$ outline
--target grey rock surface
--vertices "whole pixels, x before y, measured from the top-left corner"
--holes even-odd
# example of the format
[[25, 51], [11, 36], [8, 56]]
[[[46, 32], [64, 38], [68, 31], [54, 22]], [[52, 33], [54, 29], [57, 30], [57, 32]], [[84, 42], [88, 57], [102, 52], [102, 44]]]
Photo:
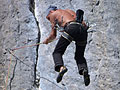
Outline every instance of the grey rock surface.
[[[0, 0], [0, 90], [35, 90], [35, 87], [33, 87], [34, 81], [34, 68], [36, 60], [37, 54], [37, 48], [36, 46], [32, 47], [29, 47], [17, 50], [14, 51], [14, 55], [18, 58], [15, 58], [13, 55], [11, 61], [10, 60], [11, 55], [8, 51], [8, 49], [11, 49], [27, 45], [36, 44], [38, 41], [38, 26], [37, 26], [35, 18], [33, 14], [30, 10], [29, 7], [30, 7], [29, 0]], [[20, 60], [16, 59], [19, 58]], [[8, 73], [9, 71], [9, 75]], [[7, 79], [8, 77], [8, 81]]]
[[[52, 53], [54, 49], [57, 42], [57, 40], [47, 45], [40, 45], [39, 52], [38, 70], [40, 74], [40, 90], [119, 90], [120, 88], [120, 36], [120, 29], [119, 31], [120, 25], [119, 27], [120, 19], [120, 10], [119, 12], [120, 6], [120, 1], [118, 0], [66, 0], [36, 0], [36, 15], [38, 20], [40, 24], [41, 34], [41, 43], [49, 34], [51, 29], [50, 28], [50, 23], [46, 20], [45, 13], [46, 10], [49, 5], [55, 5], [59, 8], [64, 9], [68, 8], [73, 10], [75, 11], [80, 8], [81, 9], [85, 10], [85, 14], [84, 19], [88, 21], [89, 21], [91, 27], [88, 29], [89, 34], [88, 38], [88, 42], [85, 53], [85, 57], [86, 57], [89, 68], [89, 72], [91, 80], [90, 86], [86, 87], [85, 86], [83, 81], [83, 77], [78, 74], [77, 67], [74, 58], [74, 54], [75, 48], [74, 43], [71, 43], [69, 47], [67, 49], [63, 57], [64, 59], [65, 64], [68, 69], [68, 71], [65, 75], [61, 83], [57, 84], [56, 82], [56, 78], [58, 74], [54, 70], [54, 65], [52, 55]], [[56, 38], [59, 38], [60, 34], [58, 31], [58, 37]]]
[[[35, 77], [34, 78], [35, 72], [35, 64], [37, 61], [37, 79], [41, 78], [40, 79], [40, 83], [39, 90], [120, 90], [120, 29], [119, 31], [120, 25], [120, 0], [0, 0], [0, 90], [15, 90], [36, 90], [37, 88], [33, 86]], [[85, 53], [85, 57], [87, 60], [91, 81], [90, 85], [86, 87], [83, 81], [83, 77], [78, 74], [78, 70], [74, 58], [75, 46], [73, 41], [67, 49], [63, 57], [64, 58], [64, 62], [67, 68], [68, 68], [68, 72], [64, 76], [62, 82], [56, 84], [56, 78], [58, 73], [54, 71], [54, 64], [52, 56], [52, 53], [58, 40], [58, 39], [54, 41], [47, 45], [42, 44], [39, 46], [28, 47], [23, 49], [15, 50], [13, 54], [17, 57], [16, 59], [13, 55], [11, 61], [11, 65], [10, 60], [11, 55], [7, 50], [23, 46], [36, 44], [40, 41], [41, 42], [49, 35], [51, 28], [49, 21], [45, 18], [46, 13], [45, 12], [49, 5], [55, 5], [59, 8], [64, 9], [71, 9], [75, 11], [79, 8], [85, 10], [84, 20], [88, 21], [91, 26], [88, 31], [89, 35], [88, 37], [88, 41]], [[58, 32], [57, 39], [62, 34]], [[9, 65], [10, 65], [9, 76], [8, 71]], [[8, 77], [8, 82], [6, 82], [7, 78]], [[41, 38], [40, 35], [38, 35], [41, 34]], [[39, 30], [40, 27], [40, 32]]]

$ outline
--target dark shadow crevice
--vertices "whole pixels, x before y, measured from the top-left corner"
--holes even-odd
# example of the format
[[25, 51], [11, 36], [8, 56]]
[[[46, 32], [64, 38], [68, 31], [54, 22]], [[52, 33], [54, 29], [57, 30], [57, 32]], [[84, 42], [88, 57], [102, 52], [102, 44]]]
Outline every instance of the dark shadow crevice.
[[[31, 11], [34, 16], [38, 29], [38, 33], [37, 42], [35, 43], [40, 43], [40, 31], [39, 22], [38, 22], [36, 17], [35, 14], [35, 0], [29, 0], [29, 10]], [[38, 87], [39, 87], [39, 82], [35, 82], [38, 81], [40, 80], [37, 80], [36, 75], [36, 70], [37, 72], [36, 68], [37, 68], [38, 57], [39, 45], [37, 45], [36, 50], [36, 61], [34, 67], [34, 85]]]

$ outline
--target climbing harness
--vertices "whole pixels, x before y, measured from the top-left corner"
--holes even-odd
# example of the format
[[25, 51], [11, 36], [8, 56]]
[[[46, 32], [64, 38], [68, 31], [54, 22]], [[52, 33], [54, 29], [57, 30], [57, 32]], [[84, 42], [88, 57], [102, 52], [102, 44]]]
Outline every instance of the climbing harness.
[[66, 32], [65, 32], [63, 27], [60, 27], [57, 23], [55, 26], [55, 29], [59, 31], [60, 32], [62, 32], [62, 37], [63, 37], [69, 41], [70, 42], [72, 42], [73, 38]]
[[60, 27], [60, 25], [63, 21], [63, 15], [61, 18], [61, 23], [59, 24], [56, 18], [55, 22], [55, 26], [54, 29], [60, 31], [58, 32], [62, 32], [62, 37], [63, 37], [69, 41], [70, 42], [72, 42], [73, 38], [66, 32], [63, 30], [65, 30], [64, 27]]
[[73, 40], [73, 39], [69, 34], [64, 31], [63, 33], [62, 31], [62, 37], [63, 37], [69, 41], [70, 42], [74, 41]]
[[[74, 40], [73, 37], [68, 34], [63, 27], [61, 27], [57, 24], [56, 23], [55, 29], [59, 31], [60, 32], [62, 32], [62, 37], [63, 37], [69, 41], [70, 42], [72, 42]], [[81, 23], [77, 22], [70, 22], [66, 24], [65, 27], [71, 25], [72, 24], [76, 24], [81, 25], [82, 28], [83, 26]]]

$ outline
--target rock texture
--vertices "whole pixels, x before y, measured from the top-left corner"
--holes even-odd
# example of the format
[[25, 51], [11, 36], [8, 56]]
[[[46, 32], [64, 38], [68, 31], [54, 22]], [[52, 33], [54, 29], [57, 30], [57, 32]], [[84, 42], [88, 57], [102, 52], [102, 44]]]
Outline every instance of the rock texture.
[[[39, 90], [120, 90], [120, 29], [119, 31], [120, 25], [120, 1], [118, 0], [0, 0], [0, 90], [36, 90], [35, 83], [36, 79], [40, 79], [39, 85]], [[43, 41], [49, 34], [51, 29], [50, 24], [47, 20], [45, 16], [45, 12], [49, 5], [55, 5], [59, 8], [66, 9], [66, 8], [71, 9], [75, 11], [79, 8], [85, 10], [84, 20], [88, 21], [91, 26], [88, 31], [89, 35], [88, 38], [88, 42], [85, 53], [85, 56], [87, 60], [91, 82], [89, 86], [85, 87], [83, 80], [83, 77], [78, 74], [78, 70], [74, 58], [75, 47], [74, 42], [70, 44], [65, 53], [63, 57], [64, 58], [64, 62], [68, 70], [63, 79], [61, 83], [56, 83], [56, 78], [58, 73], [54, 71], [54, 65], [52, 55], [54, 49], [57, 42], [57, 39], [51, 43], [47, 45], [44, 45], [29, 47], [13, 51], [14, 56], [10, 53], [11, 49], [27, 45], [32, 45]], [[58, 32], [57, 38], [62, 34]], [[37, 68], [37, 72], [35, 72], [36, 70]], [[12, 60], [11, 57], [12, 56]]]
[[85, 56], [87, 60], [89, 68], [89, 73], [91, 78], [91, 82], [89, 86], [85, 87], [83, 80], [83, 77], [78, 74], [77, 67], [74, 58], [74, 54], [75, 48], [74, 43], [71, 43], [66, 52], [65, 51], [64, 60], [65, 64], [68, 68], [68, 70], [67, 75], [66, 73], [62, 82], [58, 84], [56, 82], [57, 73], [54, 70], [54, 65], [52, 55], [52, 53], [54, 49], [57, 42], [56, 40], [50, 44], [46, 45], [40, 45], [39, 52], [39, 57], [38, 70], [40, 74], [41, 79], [40, 80], [40, 90], [69, 90], [119, 90], [120, 88], [120, 36], [120, 29], [119, 31], [120, 25], [119, 27], [120, 19], [120, 10], [119, 12], [120, 6], [120, 1], [118, 0], [68, 0], [36, 0], [36, 12], [39, 23], [40, 21], [41, 35], [41, 41], [42, 41], [49, 35], [50, 29], [50, 25], [48, 21], [46, 20], [45, 15], [45, 11], [49, 5], [55, 5], [59, 8], [65, 9], [68, 8], [76, 11], [79, 8], [83, 9], [85, 12], [84, 20], [88, 20], [91, 26], [88, 32], [89, 32], [88, 42], [85, 53]]
[[11, 49], [27, 45], [35, 44], [39, 41], [38, 37], [39, 31], [35, 18], [32, 12], [31, 13], [33, 7], [29, 0], [0, 0], [0, 90], [35, 90], [35, 87], [33, 87], [34, 82], [34, 78], [35, 72], [34, 72], [37, 56], [37, 46], [24, 48], [24, 49], [15, 50], [14, 53], [15, 57], [13, 56], [12, 55], [12, 59], [10, 59], [11, 55], [8, 51], [10, 49]]

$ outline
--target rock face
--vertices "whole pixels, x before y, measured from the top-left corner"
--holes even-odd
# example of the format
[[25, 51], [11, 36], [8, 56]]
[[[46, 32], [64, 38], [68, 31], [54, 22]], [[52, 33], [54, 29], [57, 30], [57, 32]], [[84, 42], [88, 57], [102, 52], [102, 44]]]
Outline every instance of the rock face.
[[[91, 26], [88, 31], [89, 32], [88, 41], [87, 48], [86, 46], [85, 56], [87, 60], [89, 68], [89, 72], [91, 80], [90, 86], [86, 87], [85, 86], [83, 81], [83, 77], [78, 74], [77, 67], [74, 58], [74, 54], [75, 48], [74, 43], [71, 43], [69, 47], [67, 49], [63, 57], [64, 57], [64, 61], [67, 68], [68, 68], [68, 72], [65, 74], [64, 78], [61, 83], [57, 84], [56, 81], [57, 74], [59, 74], [54, 71], [54, 65], [52, 55], [52, 53], [54, 49], [57, 42], [56, 40], [50, 44], [46, 45], [40, 45], [39, 52], [39, 57], [38, 70], [40, 74], [41, 79], [40, 80], [40, 89], [43, 90], [72, 90], [119, 90], [120, 88], [120, 36], [120, 29], [119, 31], [120, 25], [119, 27], [120, 19], [120, 10], [119, 12], [120, 6], [120, 1], [116, 0], [65, 0], [36, 0], [36, 12], [38, 20], [40, 24], [41, 32], [41, 41], [42, 41], [49, 35], [50, 31], [50, 25], [48, 21], [46, 20], [45, 15], [45, 11], [48, 7], [50, 5], [55, 5], [59, 8], [64, 9], [68, 8], [76, 11], [79, 8], [84, 10], [85, 14], [84, 19], [89, 21], [89, 22]], [[58, 32], [58, 39], [60, 34]]]
[[[40, 80], [39, 85], [39, 90], [119, 90], [120, 88], [120, 32], [119, 27], [120, 29], [120, 1], [118, 0], [56, 0], [0, 0], [0, 90], [36, 90], [35, 84], [36, 74]], [[58, 73], [54, 71], [54, 65], [52, 55], [54, 49], [57, 42], [57, 39], [51, 43], [47, 45], [44, 45], [28, 47], [16, 50], [12, 53], [11, 49], [28, 45], [33, 45], [44, 40], [49, 34], [51, 29], [49, 21], [46, 20], [45, 12], [49, 5], [55, 5], [59, 8], [64, 9], [71, 9], [75, 11], [79, 8], [85, 10], [84, 20], [88, 21], [91, 26], [88, 31], [88, 41], [85, 53], [85, 57], [87, 61], [88, 65], [91, 82], [89, 86], [85, 87], [83, 80], [83, 77], [78, 74], [78, 70], [74, 58], [75, 46], [73, 41], [67, 49], [63, 57], [64, 58], [64, 62], [68, 70], [63, 79], [61, 83], [56, 83], [56, 78]], [[62, 34], [58, 32], [57, 38]], [[37, 73], [36, 70], [36, 63], [37, 65]]]
[[[23, 49], [15, 50], [14, 51], [14, 56], [11, 55], [8, 51], [10, 49], [27, 45], [35, 44], [39, 41], [38, 36], [39, 32], [37, 24], [31, 8], [33, 7], [30, 2], [30, 0], [0, 0], [0, 90], [34, 90], [35, 88], [33, 87], [34, 81], [34, 74], [35, 76], [34, 69], [37, 57], [37, 46], [24, 48]], [[12, 56], [12, 58], [10, 57]], [[11, 53], [11, 50], [10, 51]]]

